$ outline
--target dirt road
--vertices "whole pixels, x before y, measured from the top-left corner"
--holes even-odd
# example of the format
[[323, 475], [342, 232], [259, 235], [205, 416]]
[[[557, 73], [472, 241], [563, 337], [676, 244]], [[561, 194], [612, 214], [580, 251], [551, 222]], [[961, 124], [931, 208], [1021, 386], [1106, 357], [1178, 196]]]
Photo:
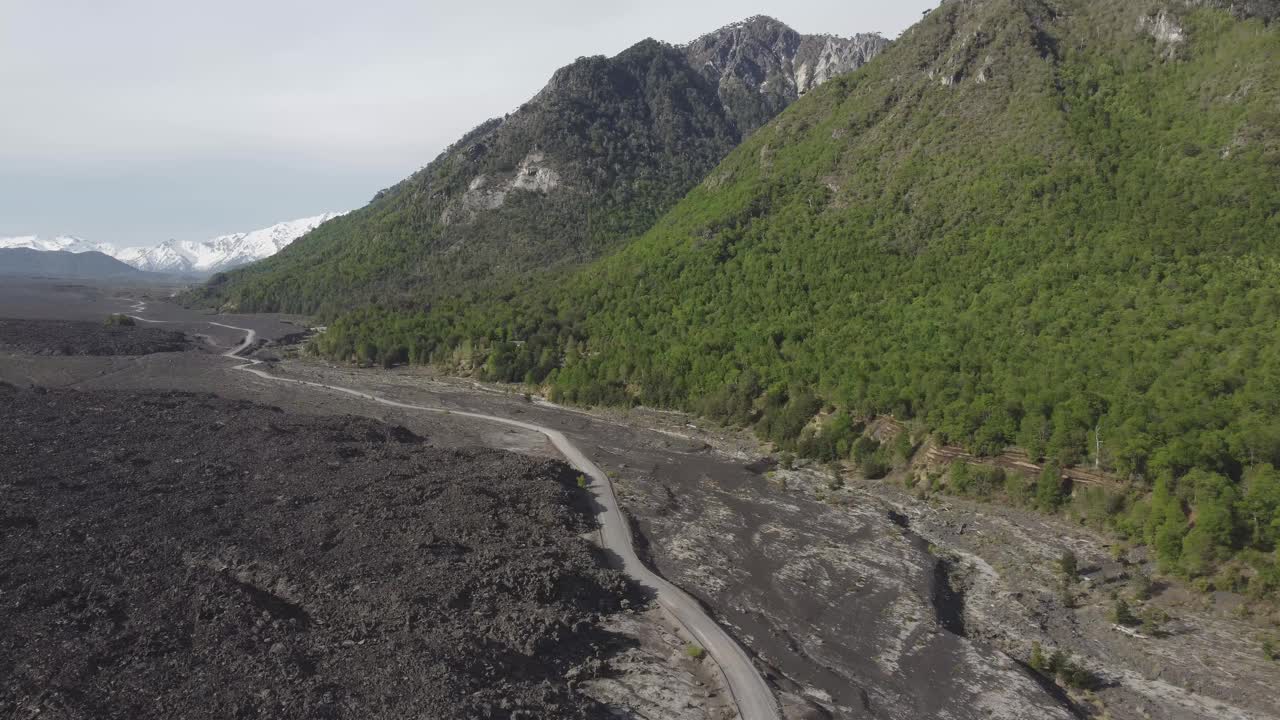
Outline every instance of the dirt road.
[[[496, 416], [400, 402], [345, 387], [276, 376], [257, 367], [261, 361], [247, 359], [246, 363], [235, 368], [270, 381], [302, 385], [341, 393], [395, 408], [467, 417], [540, 433], [545, 436], [569, 463], [588, 478], [588, 488], [598, 504], [602, 540], [605, 548], [618, 556], [626, 574], [652, 593], [659, 604], [671, 614], [719, 666], [743, 720], [781, 720], [780, 707], [770, 688], [742, 647], [710, 617], [692, 597], [651, 571], [641, 562], [634, 549], [630, 530], [620, 508], [611, 482], [607, 474], [591, 461], [559, 431], [539, 425]], [[255, 342], [255, 330], [216, 323], [210, 324], [247, 333], [244, 340], [223, 355], [239, 359], [238, 354]], [[134, 315], [137, 320], [147, 322], [166, 322], [149, 320]], [[145, 311], [145, 304], [140, 304], [134, 310]]]

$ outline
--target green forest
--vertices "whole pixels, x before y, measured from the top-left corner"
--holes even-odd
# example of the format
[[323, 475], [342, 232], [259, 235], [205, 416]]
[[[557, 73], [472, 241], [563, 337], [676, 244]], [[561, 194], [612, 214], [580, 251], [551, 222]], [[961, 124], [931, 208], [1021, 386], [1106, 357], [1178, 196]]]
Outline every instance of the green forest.
[[[945, 3], [864, 69], [824, 84], [755, 133], [646, 232], [598, 261], [531, 274], [506, 286], [443, 296], [351, 298], [314, 346], [327, 357], [383, 364], [432, 363], [495, 380], [544, 385], [559, 402], [680, 408], [755, 430], [785, 451], [879, 463], [888, 455], [859, 441], [862, 421], [885, 413], [984, 456], [1015, 445], [1052, 464], [1099, 463], [1122, 483], [1104, 499], [1079, 493], [1085, 518], [1154, 549], [1166, 569], [1235, 589], [1274, 593], [1280, 584], [1280, 298], [1280, 40], [1275, 25], [1208, 8], [1178, 10], [1184, 37], [1175, 42], [1143, 30], [1144, 5], [1097, 0]], [[1064, 498], [1031, 488], [1023, 501], [1056, 512]]]

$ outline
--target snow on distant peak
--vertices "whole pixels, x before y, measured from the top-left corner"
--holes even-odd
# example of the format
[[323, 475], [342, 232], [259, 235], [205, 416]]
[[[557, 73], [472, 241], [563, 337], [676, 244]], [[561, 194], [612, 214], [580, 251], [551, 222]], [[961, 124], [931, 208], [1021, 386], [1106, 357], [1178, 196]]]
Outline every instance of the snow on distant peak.
[[269, 257], [321, 224], [345, 213], [326, 213], [321, 215], [282, 222], [262, 229], [219, 236], [205, 241], [186, 241], [170, 240], [151, 248], [127, 248], [120, 253], [119, 259], [142, 270], [175, 273], [214, 273], [227, 270]]
[[51, 239], [47, 239], [32, 235], [27, 236], [7, 237], [0, 238], [0, 247], [5, 249], [20, 248], [42, 251], [62, 251], [76, 253], [95, 251], [114, 256], [114, 247], [108, 244], [95, 244], [73, 236], [59, 236]]
[[345, 213], [326, 213], [321, 215], [282, 222], [262, 229], [220, 236], [204, 241], [169, 240], [156, 246], [116, 248], [109, 244], [93, 244], [76, 237], [62, 236], [51, 239], [28, 236], [0, 238], [0, 248], [27, 248], [42, 251], [101, 252], [141, 270], [175, 274], [209, 274], [231, 269], [269, 257], [321, 224]]

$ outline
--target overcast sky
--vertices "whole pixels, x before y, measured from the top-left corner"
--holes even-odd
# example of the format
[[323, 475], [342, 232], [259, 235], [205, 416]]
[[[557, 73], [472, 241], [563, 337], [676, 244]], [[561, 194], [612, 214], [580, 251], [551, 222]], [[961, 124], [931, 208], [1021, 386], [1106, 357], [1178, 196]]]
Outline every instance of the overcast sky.
[[67, 234], [118, 244], [152, 244], [170, 238], [197, 239], [364, 204], [373, 194], [424, 165], [466, 130], [514, 108], [537, 92], [555, 69], [582, 55], [615, 54], [647, 36], [678, 44], [757, 12], [772, 15], [802, 32], [847, 35], [874, 30], [893, 38], [937, 1], [829, 0], [637, 0], [540, 2], [403, 0], [109, 0], [0, 0], [0, 235]]

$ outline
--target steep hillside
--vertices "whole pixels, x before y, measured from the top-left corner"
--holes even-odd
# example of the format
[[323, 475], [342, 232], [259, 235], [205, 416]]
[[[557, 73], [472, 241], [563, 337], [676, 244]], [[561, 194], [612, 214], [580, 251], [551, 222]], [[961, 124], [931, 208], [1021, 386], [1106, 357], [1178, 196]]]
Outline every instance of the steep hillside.
[[709, 35], [682, 49], [648, 39], [612, 58], [586, 57], [558, 71], [543, 90], [513, 113], [477, 127], [420, 172], [377, 195], [367, 207], [325, 225], [269, 262], [219, 279], [203, 299], [244, 309], [325, 312], [373, 301], [414, 304], [544, 269], [595, 258], [619, 240], [643, 233], [751, 131], [805, 91], [834, 74], [856, 68], [887, 44], [876, 35], [849, 39], [804, 37], [770, 18], [755, 18]]
[[[481, 307], [409, 317], [371, 309], [336, 324], [319, 347], [334, 356], [472, 364], [490, 377], [546, 382], [565, 400], [682, 406], [755, 427], [784, 446], [830, 457], [853, 452], [855, 419], [886, 412], [985, 454], [1015, 443], [1050, 461], [1094, 463], [1135, 485], [1095, 509], [1124, 532], [1157, 544], [1164, 561], [1195, 575], [1235, 552], [1271, 552], [1280, 538], [1280, 479], [1263, 464], [1280, 465], [1280, 164], [1280, 29], [1268, 22], [1273, 3], [1233, 4], [1230, 11], [1175, 0], [1116, 3], [1109, 0], [958, 0], [943, 4], [867, 67], [818, 88], [748, 139], [643, 238], [555, 287], [543, 287]], [[824, 405], [835, 412], [823, 428], [809, 422]], [[1135, 501], [1155, 481], [1154, 497]], [[1059, 501], [1049, 486], [1043, 504]]]

